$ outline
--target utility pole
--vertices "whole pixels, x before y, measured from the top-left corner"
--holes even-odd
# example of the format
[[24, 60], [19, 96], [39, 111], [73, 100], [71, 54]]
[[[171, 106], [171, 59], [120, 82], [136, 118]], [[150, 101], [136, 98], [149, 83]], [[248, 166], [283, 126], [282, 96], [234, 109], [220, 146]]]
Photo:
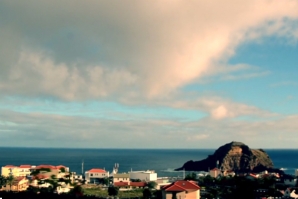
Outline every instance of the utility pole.
[[82, 176], [84, 176], [84, 160], [82, 160]]

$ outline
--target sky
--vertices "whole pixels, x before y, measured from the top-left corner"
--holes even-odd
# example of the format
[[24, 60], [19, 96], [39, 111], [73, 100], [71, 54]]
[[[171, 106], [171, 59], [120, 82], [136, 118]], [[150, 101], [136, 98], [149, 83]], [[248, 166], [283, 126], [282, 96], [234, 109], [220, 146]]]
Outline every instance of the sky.
[[232, 141], [240, 141], [253, 148], [297, 148], [298, 135], [298, 0], [254, 0], [248, 1], [228, 0], [220, 2], [216, 0], [163, 0], [159, 1], [131, 0], [86, 0], [55, 0], [47, 1], [31, 0], [21, 1], [1, 0], [0, 5], [0, 147], [56, 147], [79, 148], [182, 148], [188, 149], [215, 148]]

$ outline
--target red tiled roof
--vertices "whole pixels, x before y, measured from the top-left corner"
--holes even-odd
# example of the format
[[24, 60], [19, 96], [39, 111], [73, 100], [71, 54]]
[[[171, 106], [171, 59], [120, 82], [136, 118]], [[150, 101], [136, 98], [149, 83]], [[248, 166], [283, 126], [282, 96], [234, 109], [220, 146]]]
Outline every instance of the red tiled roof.
[[167, 185], [161, 188], [167, 191], [183, 191], [194, 190], [198, 190], [201, 188], [193, 182], [188, 181], [184, 180], [180, 180], [178, 181], [171, 183], [173, 184]]
[[24, 177], [22, 176], [19, 177], [15, 177], [14, 180], [19, 182], [20, 181], [27, 178]]
[[218, 168], [214, 168], [210, 171], [219, 171], [219, 169]]
[[5, 165], [7, 166], [3, 166], [9, 168], [14, 168], [18, 166], [10, 165]]
[[130, 186], [139, 187], [145, 187], [147, 184], [144, 182], [130, 182]]
[[249, 175], [254, 178], [258, 178], [255, 174], [251, 173]]
[[19, 168], [31, 168], [31, 165], [20, 165]]
[[52, 169], [56, 169], [56, 167], [52, 165], [38, 165], [38, 167], [37, 165], [35, 169], [47, 168]]
[[27, 179], [24, 177], [15, 177], [13, 180], [12, 184], [14, 185], [18, 185], [23, 179]]
[[94, 168], [90, 170], [87, 172], [94, 173], [106, 173], [106, 171], [102, 169]]
[[58, 169], [63, 168], [65, 168], [67, 167], [63, 165], [59, 165], [55, 167]]
[[37, 174], [37, 175], [32, 177], [32, 180], [39, 179], [48, 179], [49, 177], [45, 175], [41, 174]]
[[129, 186], [129, 183], [127, 182], [116, 182], [115, 181], [114, 186], [120, 187], [125, 186]]

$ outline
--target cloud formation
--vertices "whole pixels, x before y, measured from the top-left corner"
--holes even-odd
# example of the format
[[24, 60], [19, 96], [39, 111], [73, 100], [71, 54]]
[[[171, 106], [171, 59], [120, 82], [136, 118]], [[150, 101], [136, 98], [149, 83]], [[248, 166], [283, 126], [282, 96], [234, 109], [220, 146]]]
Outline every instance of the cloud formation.
[[[102, 147], [153, 147], [168, 148], [177, 147], [186, 148], [207, 147], [219, 145], [237, 138], [244, 142], [270, 146], [273, 140], [282, 140], [286, 143], [296, 144], [291, 137], [296, 131], [297, 114], [293, 114], [295, 107], [288, 115], [275, 112], [265, 106], [259, 106], [242, 99], [236, 99], [227, 92], [221, 92], [222, 87], [214, 89], [213, 84], [237, 82], [254, 78], [264, 79], [276, 72], [264, 67], [245, 63], [230, 64], [229, 60], [236, 54], [239, 46], [253, 41], [262, 43], [264, 37], [272, 36], [284, 39], [287, 44], [296, 45], [298, 40], [298, 1], [294, 0], [273, 1], [269, 0], [255, 0], [247, 1], [229, 0], [222, 2], [215, 1], [177, 0], [149, 1], [132, 0], [120, 1], [115, 0], [63, 1], [54, 0], [46, 1], [29, 0], [16, 2], [8, 0], [2, 0], [0, 7], [0, 145], [44, 146], [49, 142], [51, 146], [80, 147]], [[295, 79], [277, 77], [274, 81], [266, 82], [269, 86], [263, 90], [288, 86], [296, 87]], [[284, 95], [291, 99], [296, 99], [295, 93], [283, 89]], [[114, 103], [105, 110], [101, 108], [106, 102]], [[245, 96], [258, 98], [252, 91]], [[139, 144], [138, 140], [146, 140], [146, 146]], [[238, 92], [242, 92], [245, 86], [239, 86]], [[271, 94], [269, 101], [274, 97], [274, 91], [270, 90]], [[195, 85], [201, 88], [188, 89]], [[118, 139], [113, 139], [116, 134]]]
[[[2, 111], [0, 117], [0, 146], [29, 146], [42, 147], [46, 146], [55, 147], [66, 147], [121, 148], [146, 148], [150, 147], [159, 148], [207, 148], [219, 146], [236, 139], [242, 141], [252, 147], [265, 147], [269, 148], [288, 147], [295, 146], [296, 140], [292, 138], [296, 135], [298, 126], [297, 121], [298, 115], [292, 115], [285, 117], [272, 117], [266, 120], [254, 120], [250, 121], [244, 120], [214, 120], [210, 118], [206, 118], [195, 121], [188, 122], [180, 120], [166, 119], [158, 119], [154, 118], [144, 121], [136, 118], [129, 120], [98, 119], [78, 116], [64, 116], [52, 114], [34, 113], [29, 114], [9, 111]], [[140, 144], [139, 141], [145, 141], [146, 144]], [[283, 143], [287, 143], [286, 147]]]
[[297, 27], [293, 25], [298, 16], [298, 2], [293, 0], [279, 1], [258, 0], [243, 2], [232, 0], [219, 3], [218, 1], [155, 1], [151, 2], [141, 1], [88, 1], [88, 3], [80, 1], [39, 1], [29, 0], [24, 2], [1, 1], [0, 20], [0, 57], [1, 71], [0, 89], [2, 95], [24, 95], [35, 96], [40, 94], [70, 100], [110, 97], [137, 93], [143, 96], [151, 98], [171, 92], [206, 75], [217, 73], [217, 65], [224, 63], [233, 55], [238, 45], [248, 40], [260, 38], [265, 35], [275, 35], [297, 39]]

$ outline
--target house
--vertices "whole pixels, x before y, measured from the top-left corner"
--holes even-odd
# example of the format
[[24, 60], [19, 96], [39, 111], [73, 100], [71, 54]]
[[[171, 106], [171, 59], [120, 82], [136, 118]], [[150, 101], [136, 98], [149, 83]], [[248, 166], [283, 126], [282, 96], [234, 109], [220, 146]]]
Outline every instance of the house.
[[96, 184], [102, 182], [102, 179], [110, 177], [109, 176], [109, 172], [103, 169], [98, 168], [94, 168], [90, 170], [85, 172], [85, 177], [86, 183], [91, 183]]
[[10, 191], [18, 191], [16, 192], [22, 191], [26, 191], [29, 186], [29, 182], [27, 178], [26, 180], [26, 177], [21, 177], [23, 176], [14, 178], [13, 182], [12, 183], [10, 187], [10, 185], [6, 185], [5, 189], [3, 190]]
[[148, 182], [149, 181], [156, 181], [157, 179], [157, 173], [154, 173], [156, 172], [152, 170], [148, 170], [146, 171], [133, 171], [129, 172], [130, 178], [132, 181], [135, 180], [139, 180]]
[[11, 165], [7, 165], [1, 168], [1, 174], [6, 177], [11, 175], [15, 177], [30, 176], [32, 172], [32, 171], [39, 170], [43, 170], [42, 173], [47, 173], [46, 169], [47, 170], [51, 170], [48, 172], [53, 172], [48, 174], [57, 176], [57, 178], [63, 177], [65, 174], [65, 172], [69, 172], [69, 168], [65, 166], [61, 165], [56, 166], [50, 165], [40, 165], [36, 166], [32, 165], [23, 165], [17, 166]]
[[11, 175], [17, 177], [22, 177], [30, 175], [31, 171], [31, 165], [23, 165], [17, 166], [11, 165], [7, 165], [1, 168], [1, 174], [6, 177]]
[[162, 192], [162, 198], [165, 199], [170, 199], [174, 198], [181, 199], [200, 199], [200, 187], [194, 182], [192, 181], [181, 180], [177, 181], [172, 183], [173, 184], [167, 185], [161, 188]]
[[224, 171], [223, 175], [229, 177], [234, 177], [236, 175], [234, 171]]
[[120, 174], [114, 174], [113, 177], [113, 183], [118, 182], [129, 182], [130, 180], [130, 174], [126, 173], [120, 173], [122, 174], [118, 173]]
[[295, 188], [287, 188], [284, 192], [284, 197], [287, 198], [293, 198], [298, 199], [298, 194], [296, 194]]
[[57, 185], [56, 191], [58, 194], [67, 193], [70, 191], [70, 187], [67, 185], [59, 185], [58, 187]]
[[3, 166], [1, 169], [1, 175], [5, 177], [7, 177], [11, 175], [16, 176], [17, 176], [18, 171], [17, 168], [19, 167], [12, 165], [5, 165], [7, 166]]
[[210, 169], [209, 173], [211, 177], [216, 178], [220, 175], [221, 175], [221, 171], [217, 168], [215, 168], [211, 170]]
[[62, 178], [66, 176], [69, 172], [69, 167], [68, 167], [61, 165], [56, 166], [50, 165], [40, 165], [36, 166], [32, 166], [31, 170], [34, 172], [35, 171], [40, 171], [37, 173], [50, 177], [55, 176], [57, 178]]

